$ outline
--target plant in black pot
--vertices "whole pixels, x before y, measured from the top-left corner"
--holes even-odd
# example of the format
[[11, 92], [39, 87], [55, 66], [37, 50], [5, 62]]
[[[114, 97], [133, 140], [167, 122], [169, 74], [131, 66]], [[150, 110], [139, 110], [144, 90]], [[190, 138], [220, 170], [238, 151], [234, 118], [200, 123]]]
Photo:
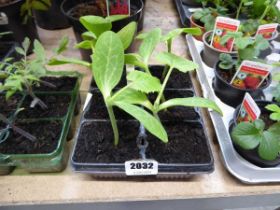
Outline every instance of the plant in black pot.
[[[12, 167], [21, 167], [30, 172], [51, 172], [60, 171], [65, 168], [68, 153], [65, 149], [66, 140], [78, 98], [79, 82], [79, 75], [76, 73], [57, 72], [52, 73], [45, 68], [48, 62], [45, 51], [43, 47], [38, 40], [35, 40], [33, 50], [35, 57], [31, 59], [27, 57], [27, 52], [31, 44], [30, 40], [26, 38], [21, 47], [16, 47], [16, 52], [23, 57], [19, 60], [13, 61], [13, 58], [7, 58], [0, 62], [0, 97], [1, 117], [0, 122], [2, 130], [4, 123], [5, 140], [0, 145], [0, 170]], [[55, 51], [57, 53], [65, 47], [65, 41], [62, 41], [60, 45]]]
[[[3, 22], [0, 27], [1, 32], [5, 31], [9, 31], [13, 32], [12, 37], [9, 38], [10, 40], [13, 39], [19, 43], [22, 43], [25, 37], [27, 37], [32, 40], [32, 44], [35, 39], [38, 39], [38, 34], [34, 20], [32, 16], [32, 10], [47, 10], [50, 5], [50, 0], [11, 0], [13, 1], [7, 0], [2, 0], [0, 3], [1, 18]], [[31, 53], [32, 51], [32, 46], [28, 52]]]
[[[144, 7], [142, 0], [131, 1], [131, 12], [130, 16], [120, 15], [114, 15], [115, 17], [120, 16], [117, 18], [111, 19], [109, 15], [107, 18], [107, 10], [106, 1], [94, 0], [64, 0], [61, 7], [63, 13], [68, 19], [70, 23], [73, 27], [77, 41], [80, 42], [82, 41], [82, 33], [86, 32], [87, 28], [83, 25], [83, 23], [79, 21], [81, 17], [86, 16], [98, 16], [103, 18], [108, 21], [110, 20], [112, 25], [111, 28], [112, 31], [117, 32], [131, 22], [138, 22], [142, 16], [143, 7]], [[89, 56], [84, 55], [83, 58], [89, 62]]]
[[231, 128], [231, 135], [233, 143], [238, 153], [247, 160], [258, 166], [263, 167], [274, 167], [280, 164], [280, 124], [280, 108], [275, 104], [269, 104], [272, 102], [258, 101], [257, 102], [262, 112], [260, 118], [253, 122], [244, 122], [238, 123], [236, 118], [239, 112], [240, 107], [237, 108], [234, 115], [234, 122]]
[[248, 37], [243, 37], [241, 32], [235, 33], [229, 33], [222, 38], [224, 43], [231, 37], [235, 37], [235, 44], [238, 53], [236, 58], [231, 58], [231, 56], [227, 54], [220, 54], [220, 61], [216, 64], [214, 69], [215, 77], [213, 83], [214, 90], [216, 95], [225, 103], [229, 105], [234, 107], [238, 106], [244, 97], [245, 93], [248, 92], [252, 95], [253, 98], [258, 98], [262, 96], [262, 90], [269, 86], [271, 82], [271, 75], [268, 76], [261, 84], [258, 88], [253, 87], [256, 79], [250, 77], [243, 81], [237, 86], [231, 83], [232, 80], [239, 68], [242, 62], [246, 60], [249, 61], [260, 61], [258, 58], [262, 50], [266, 49], [269, 45], [268, 41], [264, 39], [260, 34], [255, 39]]
[[[172, 107], [178, 106], [185, 107], [206, 107], [221, 112], [215, 103], [207, 99], [197, 97], [183, 98], [175, 98], [171, 96], [162, 102], [165, 89], [171, 74], [176, 69], [183, 72], [187, 72], [195, 69], [197, 65], [192, 62], [170, 53], [160, 53], [157, 57], [159, 61], [168, 66], [167, 72], [162, 85], [158, 78], [152, 76], [149, 72], [149, 67], [146, 63], [149, 59], [156, 45], [162, 38], [159, 28], [152, 31], [138, 36], [143, 40], [143, 45], [140, 46], [139, 54], [125, 56], [122, 42], [118, 35], [112, 32], [105, 32], [97, 40], [94, 50], [92, 67], [94, 78], [101, 93], [108, 111], [109, 119], [92, 118], [90, 119], [83, 117], [77, 137], [77, 141], [75, 147], [72, 158], [72, 163], [76, 171], [103, 176], [125, 176], [125, 162], [136, 159], [145, 161], [145, 157], [157, 160], [162, 164], [159, 167], [159, 173], [163, 174], [172, 171], [171, 173], [181, 173], [185, 175], [195, 173], [196, 169], [206, 172], [212, 171], [212, 160], [207, 141], [204, 134], [203, 125], [195, 119], [189, 120], [177, 120], [178, 125], [173, 121], [161, 121], [162, 114], [166, 110], [172, 110]], [[134, 70], [128, 73], [127, 78], [128, 84], [119, 90], [114, 89], [119, 81], [123, 72], [123, 66], [125, 62], [134, 64], [142, 67], [145, 71]], [[125, 119], [117, 119], [113, 107], [119, 108], [139, 121], [136, 121], [131, 118]], [[194, 141], [199, 141], [199, 146], [202, 156], [197, 153], [189, 155], [186, 151], [189, 147], [196, 147]], [[156, 99], [149, 101], [150, 93], [156, 94]], [[185, 132], [189, 132], [189, 141], [184, 141]], [[166, 156], [162, 154], [173, 149], [177, 150]], [[178, 148], [184, 155], [178, 155]], [[185, 164], [188, 155], [190, 159]], [[128, 36], [133, 38], [133, 33]], [[189, 142], [183, 146], [183, 142]], [[162, 152], [157, 153], [155, 149]], [[167, 126], [167, 131], [163, 128]], [[112, 144], [113, 141], [117, 147]], [[179, 159], [174, 156], [180, 156]], [[187, 115], [184, 119], [188, 119]]]

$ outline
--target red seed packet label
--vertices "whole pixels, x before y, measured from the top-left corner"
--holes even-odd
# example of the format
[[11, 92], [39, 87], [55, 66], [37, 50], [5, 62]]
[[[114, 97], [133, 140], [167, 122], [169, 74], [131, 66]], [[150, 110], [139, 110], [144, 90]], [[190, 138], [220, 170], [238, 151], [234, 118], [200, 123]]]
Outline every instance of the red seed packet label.
[[107, 6], [108, 16], [115, 15], [130, 15], [130, 0], [106, 0], [107, 2]]
[[272, 66], [263, 63], [244, 60], [246, 61], [243, 61], [238, 70], [231, 81], [232, 85], [241, 89], [257, 89], [264, 81], [271, 71], [272, 70]]
[[221, 43], [221, 38], [229, 32], [237, 32], [241, 21], [225, 17], [217, 17], [216, 20], [212, 38], [211, 43], [212, 46], [217, 49], [226, 52], [231, 52], [233, 48], [234, 43], [234, 39], [232, 38], [227, 41], [228, 42], [223, 45]]
[[237, 121], [238, 123], [243, 122], [252, 122], [259, 118], [261, 111], [257, 104], [256, 104], [254, 100], [249, 93], [246, 93], [241, 106], [240, 109], [237, 119]]
[[257, 30], [256, 35], [261, 34], [265, 39], [269, 39], [273, 37], [274, 37], [277, 32], [278, 23], [270, 23], [272, 24], [268, 24], [260, 25]]

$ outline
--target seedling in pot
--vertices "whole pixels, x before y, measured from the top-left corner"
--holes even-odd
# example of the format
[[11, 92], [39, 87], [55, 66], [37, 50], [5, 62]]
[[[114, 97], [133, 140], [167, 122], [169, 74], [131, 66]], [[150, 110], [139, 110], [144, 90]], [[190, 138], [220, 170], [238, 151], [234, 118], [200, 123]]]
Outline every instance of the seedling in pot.
[[137, 105], [144, 105], [149, 106], [147, 98], [144, 92], [153, 92], [159, 90], [160, 84], [158, 80], [148, 75], [143, 75], [146, 73], [139, 72], [134, 81], [133, 81], [125, 87], [114, 93], [113, 90], [119, 82], [123, 73], [124, 59], [124, 49], [121, 40], [116, 33], [108, 31], [102, 34], [98, 39], [95, 46], [95, 52], [92, 57], [93, 62], [92, 65], [92, 69], [97, 86], [102, 94], [109, 114], [114, 134], [114, 144], [117, 145], [119, 141], [119, 133], [113, 107], [116, 106], [129, 114], [141, 122], [141, 123], [147, 130], [166, 143], [168, 139], [166, 132], [160, 122], [149, 113]]
[[271, 104], [267, 106], [266, 105], [266, 109], [272, 112], [270, 115], [270, 119], [274, 122], [271, 124], [261, 119], [259, 119], [253, 122], [242, 122], [237, 125], [233, 130], [231, 134], [233, 141], [242, 148], [246, 150], [250, 150], [257, 149], [259, 155], [262, 160], [272, 161], [278, 158], [280, 153], [280, 113], [280, 109], [276, 104]]
[[[119, 15], [109, 16], [105, 18], [98, 16], [93, 16], [84, 16], [80, 18], [81, 24], [88, 30], [82, 34], [84, 40], [79, 43], [75, 46], [78, 49], [91, 50], [92, 54], [95, 52], [95, 46], [98, 39], [103, 33], [112, 30], [112, 22], [128, 17], [125, 15]], [[123, 44], [125, 50], [129, 47], [133, 39], [134, 35], [136, 31], [136, 22], [131, 22], [117, 33]], [[62, 57], [54, 58], [50, 59], [48, 65], [57, 65], [70, 64], [68, 63], [80, 65], [90, 68], [91, 67], [91, 63], [74, 58], [70, 58], [61, 56]], [[67, 47], [57, 53], [57, 55], [61, 54]], [[66, 43], [65, 45], [67, 45], [67, 41]]]
[[208, 31], [213, 30], [215, 23], [215, 21], [216, 17], [221, 16], [226, 16], [228, 9], [227, 9], [223, 7], [214, 8], [210, 7], [208, 8], [204, 8], [201, 10], [196, 10], [198, 11], [194, 12], [193, 17], [196, 21], [198, 21], [203, 24], [203, 28], [204, 26], [207, 32]]
[[[40, 85], [40, 77], [45, 76], [47, 71], [45, 67], [46, 61], [44, 49], [42, 45], [40, 44], [38, 40], [35, 40], [34, 45], [34, 53], [36, 54], [36, 58], [31, 60], [27, 59], [27, 52], [30, 46], [30, 41], [27, 37], [23, 42], [22, 47], [16, 47], [16, 52], [24, 57], [19, 61], [11, 62], [7, 62], [7, 59], [1, 62], [0, 63], [0, 69], [1, 75], [5, 77], [4, 84], [0, 85], [0, 91], [5, 91], [7, 100], [13, 95], [18, 92], [22, 92], [26, 91], [28, 95], [30, 95], [34, 100], [41, 108], [45, 109], [47, 108], [46, 104], [37, 97], [34, 93], [32, 89], [34, 85]], [[11, 61], [11, 59], [8, 60]]]
[[258, 60], [258, 58], [260, 54], [263, 50], [266, 50], [270, 46], [269, 42], [265, 39], [264, 39], [262, 35], [257, 35], [255, 38], [243, 36], [243, 32], [228, 32], [227, 34], [222, 37], [221, 42], [222, 45], [226, 43], [229, 39], [234, 39], [235, 48], [236, 48], [238, 52], [237, 65], [241, 64], [243, 60]]
[[[157, 119], [159, 119], [158, 114], [161, 110], [166, 110], [170, 107], [178, 106], [195, 107], [199, 107], [210, 108], [220, 113], [221, 111], [214, 102], [207, 99], [197, 97], [185, 98], [180, 98], [172, 99], [167, 101], [163, 100], [163, 95], [168, 81], [173, 71], [176, 69], [184, 73], [191, 71], [197, 68], [196, 64], [186, 59], [180, 57], [176, 55], [169, 52], [163, 52], [157, 54], [157, 58], [159, 62], [167, 66], [167, 73], [164, 77], [163, 83], [160, 87], [157, 97], [153, 105], [144, 106], [150, 110]], [[143, 40], [143, 41], [139, 49], [139, 54], [130, 54], [126, 55], [126, 63], [134, 65], [143, 68], [146, 72], [141, 74], [146, 74], [146, 77], [151, 76], [148, 63], [151, 55], [152, 55], [158, 43], [162, 40], [169, 42], [168, 49], [171, 49], [172, 40], [180, 30], [178, 29], [171, 32], [162, 38], [161, 34], [161, 30], [156, 28], [150, 32], [141, 34], [137, 37]], [[135, 82], [139, 79], [135, 75], [140, 74], [138, 71], [132, 71], [127, 77], [128, 81]], [[184, 29], [191, 33], [200, 33], [200, 29]], [[138, 82], [141, 83], [141, 78]], [[184, 31], [183, 29], [181, 33]]]
[[27, 23], [28, 19], [33, 16], [32, 11], [33, 10], [37, 10], [46, 11], [50, 8], [51, 4], [51, 0], [25, 0], [24, 4], [21, 7], [21, 15], [23, 18], [23, 23]]

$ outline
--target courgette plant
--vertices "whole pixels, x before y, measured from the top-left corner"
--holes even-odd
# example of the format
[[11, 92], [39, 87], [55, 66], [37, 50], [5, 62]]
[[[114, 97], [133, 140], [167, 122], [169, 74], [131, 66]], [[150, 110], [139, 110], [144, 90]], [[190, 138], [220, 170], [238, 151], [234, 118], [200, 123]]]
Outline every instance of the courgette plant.
[[261, 118], [253, 122], [242, 122], [237, 125], [233, 130], [231, 134], [233, 141], [243, 149], [247, 150], [258, 149], [258, 154], [262, 159], [270, 161], [274, 160], [279, 157], [280, 151], [280, 107], [275, 104], [271, 104], [267, 106], [266, 105], [266, 109], [272, 112], [270, 115], [270, 120], [276, 121], [266, 129], [265, 123]]
[[[174, 68], [178, 68], [185, 72], [192, 70], [197, 67], [194, 63], [180, 58], [170, 53], [158, 55], [159, 59], [164, 59], [166, 65], [170, 66], [163, 85], [162, 86], [158, 78], [152, 76], [149, 69], [149, 60], [154, 50], [158, 43], [164, 40], [168, 43], [172, 42], [173, 38], [185, 31], [183, 30], [177, 30], [163, 39], [160, 29], [155, 29], [148, 33], [141, 34], [137, 38], [143, 40], [139, 50], [139, 54], [125, 54], [124, 50], [128, 48], [133, 40], [136, 28], [136, 23], [132, 22], [117, 33], [111, 32], [111, 21], [123, 17], [108, 17], [111, 19], [92, 16], [85, 16], [80, 18], [80, 21], [88, 31], [83, 34], [85, 40], [76, 46], [80, 48], [92, 50], [92, 63], [87, 62], [76, 59], [62, 57], [58, 59], [54, 59], [49, 63], [53, 65], [70, 63], [79, 64], [91, 68], [98, 88], [102, 94], [108, 111], [114, 135], [114, 144], [118, 146], [119, 140], [119, 133], [113, 107], [115, 106], [125, 111], [136, 119], [152, 134], [164, 142], [168, 142], [168, 136], [157, 114], [165, 106], [166, 108], [180, 104], [183, 104], [187, 106], [194, 105], [211, 108], [221, 113], [221, 111], [214, 102], [206, 99], [196, 98], [191, 98], [186, 101], [168, 101], [162, 105], [158, 102], [162, 97], [167, 81], [171, 74]], [[144, 72], [135, 70], [126, 75], [129, 82], [126, 86], [115, 92], [114, 89], [121, 79], [123, 72], [123, 68], [125, 64], [132, 64], [145, 70]], [[147, 93], [158, 92], [158, 98], [154, 105], [148, 100]], [[144, 107], [152, 112], [151, 113], [142, 108]], [[165, 58], [170, 56], [172, 57], [166, 59]], [[169, 45], [171, 50], [171, 43]], [[199, 102], [201, 104], [194, 104]]]

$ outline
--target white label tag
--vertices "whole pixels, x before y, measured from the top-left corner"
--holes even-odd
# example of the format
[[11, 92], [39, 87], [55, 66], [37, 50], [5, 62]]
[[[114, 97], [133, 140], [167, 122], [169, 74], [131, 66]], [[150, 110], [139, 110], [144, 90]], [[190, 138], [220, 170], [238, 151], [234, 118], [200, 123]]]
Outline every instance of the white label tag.
[[258, 119], [261, 113], [261, 111], [260, 109], [254, 100], [249, 93], [246, 93], [241, 106], [240, 109], [237, 119], [238, 123], [243, 122], [253, 122]]
[[84, 104], [83, 110], [84, 112], [89, 103], [93, 95], [90, 93], [88, 93]]
[[270, 39], [276, 35], [277, 31], [278, 23], [270, 23], [272, 24], [267, 24], [261, 25], [259, 26], [257, 31], [256, 33], [256, 37], [259, 34], [263, 36], [266, 39]]
[[8, 18], [6, 14], [2, 12], [0, 12], [0, 25], [7, 25], [9, 22]]
[[126, 161], [125, 163], [125, 167], [126, 175], [129, 176], [142, 176], [157, 175], [158, 173], [158, 162], [154, 160], [132, 160], [130, 161]]
[[196, 12], [197, 11], [202, 11], [202, 8], [189, 8], [188, 11], [192, 13]]
[[271, 71], [273, 66], [257, 62], [246, 60], [241, 63], [241, 64], [238, 70], [232, 79], [230, 84], [241, 89], [256, 89], [261, 86], [263, 82], [267, 77]]

